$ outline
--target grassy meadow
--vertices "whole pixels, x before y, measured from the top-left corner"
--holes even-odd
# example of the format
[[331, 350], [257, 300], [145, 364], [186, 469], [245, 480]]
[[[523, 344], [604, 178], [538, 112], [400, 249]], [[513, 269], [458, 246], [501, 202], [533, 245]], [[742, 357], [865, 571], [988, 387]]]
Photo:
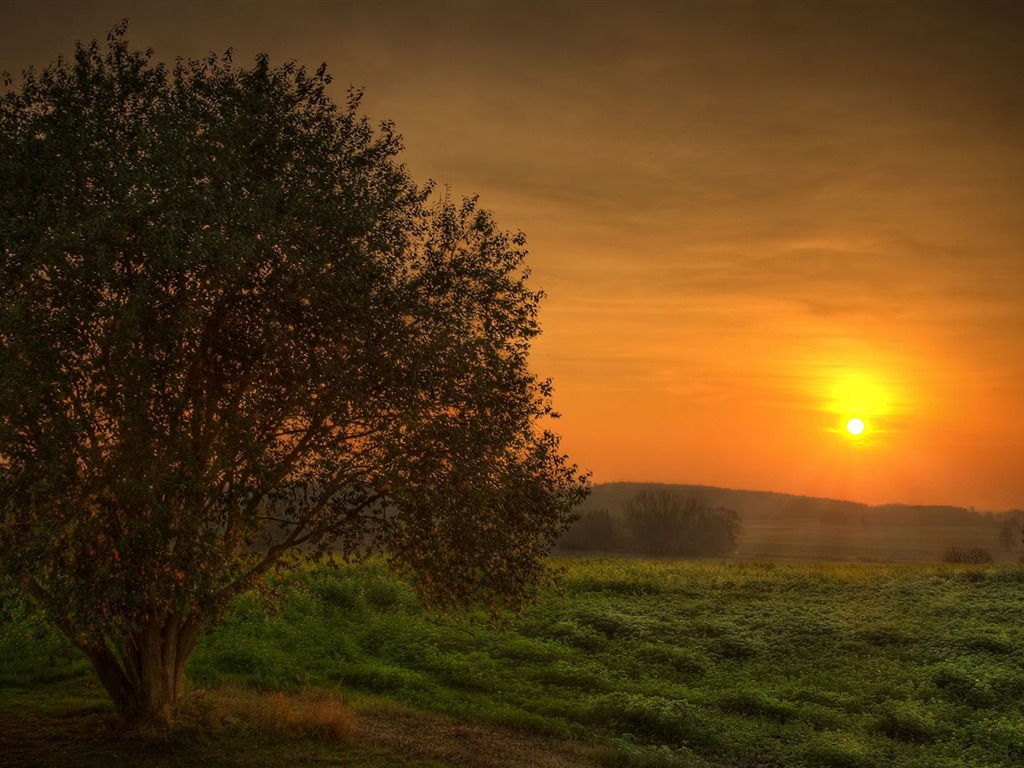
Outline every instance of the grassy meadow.
[[[624, 559], [564, 559], [561, 587], [500, 627], [476, 615], [439, 617], [424, 613], [410, 587], [377, 564], [288, 572], [276, 584], [285, 601], [278, 613], [268, 616], [254, 599], [241, 600], [220, 628], [203, 639], [190, 664], [189, 712], [213, 708], [218, 696], [238, 702], [255, 691], [277, 703], [270, 714], [243, 713], [236, 720], [288, 722], [295, 707], [321, 707], [320, 725], [279, 738], [221, 717], [219, 734], [178, 735], [181, 764], [166, 747], [153, 754], [150, 765], [192, 765], [200, 757], [215, 765], [486, 765], [486, 732], [532, 744], [517, 764], [635, 766], [787, 766], [813, 768], [1003, 766], [1024, 765], [1024, 569], [1016, 567], [710, 562], [658, 562]], [[74, 717], [107, 707], [84, 662], [41, 624], [9, 610], [0, 630], [0, 722], [26, 725], [37, 712], [61, 738], [75, 743]], [[473, 729], [445, 734], [478, 744], [474, 752], [445, 756], [418, 750], [415, 738], [378, 750], [353, 746], [357, 734], [392, 720], [435, 718], [434, 727]], [[232, 740], [256, 745], [248, 758], [231, 761]], [[344, 701], [345, 711], [322, 710], [325, 700]], [[108, 754], [104, 768], [122, 764]]]

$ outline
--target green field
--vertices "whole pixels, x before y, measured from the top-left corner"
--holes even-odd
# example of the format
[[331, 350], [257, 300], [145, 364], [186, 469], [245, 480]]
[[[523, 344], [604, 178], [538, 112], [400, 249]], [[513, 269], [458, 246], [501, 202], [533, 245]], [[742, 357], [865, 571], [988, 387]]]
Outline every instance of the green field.
[[[285, 600], [279, 613], [268, 617], [253, 600], [242, 601], [218, 630], [204, 639], [189, 666], [194, 711], [206, 691], [284, 691], [278, 696], [341, 695], [354, 710], [355, 732], [380, 728], [390, 720], [444, 723], [453, 740], [501, 738], [533, 745], [517, 764], [549, 765], [874, 767], [1016, 766], [1024, 763], [1024, 569], [1013, 566], [990, 567], [762, 564], [568, 559], [561, 587], [503, 626], [492, 627], [479, 616], [433, 617], [423, 612], [410, 588], [378, 565], [288, 573], [277, 585]], [[107, 707], [81, 659], [33, 619], [9, 615], [0, 629], [0, 718], [25, 730], [38, 716], [52, 739], [64, 739], [88, 760], [97, 753], [81, 750], [74, 720]], [[218, 734], [201, 725], [150, 755], [149, 764], [286, 765], [490, 765], [483, 755], [418, 751], [415, 738], [377, 750], [327, 742], [312, 733], [274, 736], [230, 722]], [[256, 744], [248, 758], [231, 761], [241, 742]], [[115, 754], [105, 752], [104, 767], [120, 765]], [[188, 758], [174, 763], [175, 750]]]

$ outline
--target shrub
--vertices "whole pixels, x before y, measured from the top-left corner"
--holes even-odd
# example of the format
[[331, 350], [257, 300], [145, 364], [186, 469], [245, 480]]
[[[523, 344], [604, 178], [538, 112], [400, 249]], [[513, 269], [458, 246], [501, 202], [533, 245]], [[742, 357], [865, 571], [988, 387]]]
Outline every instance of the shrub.
[[943, 554], [943, 561], [947, 563], [964, 564], [990, 564], [994, 562], [992, 555], [988, 550], [978, 547], [966, 548], [948, 547]]
[[343, 580], [336, 578], [331, 578], [313, 583], [312, 592], [324, 603], [350, 613], [362, 613], [366, 607], [364, 590], [361, 585], [350, 580]]

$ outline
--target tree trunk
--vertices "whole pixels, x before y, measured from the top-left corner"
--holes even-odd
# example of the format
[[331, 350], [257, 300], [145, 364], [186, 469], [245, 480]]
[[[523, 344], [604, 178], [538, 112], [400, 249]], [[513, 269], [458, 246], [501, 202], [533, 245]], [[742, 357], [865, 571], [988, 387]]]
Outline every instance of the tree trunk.
[[202, 624], [195, 619], [183, 619], [178, 615], [170, 614], [150, 622], [134, 635], [126, 639], [115, 648], [109, 644], [80, 646], [89, 658], [102, 683], [112, 699], [122, 720], [131, 727], [150, 727], [165, 728], [170, 724], [181, 692], [186, 662], [197, 642]]

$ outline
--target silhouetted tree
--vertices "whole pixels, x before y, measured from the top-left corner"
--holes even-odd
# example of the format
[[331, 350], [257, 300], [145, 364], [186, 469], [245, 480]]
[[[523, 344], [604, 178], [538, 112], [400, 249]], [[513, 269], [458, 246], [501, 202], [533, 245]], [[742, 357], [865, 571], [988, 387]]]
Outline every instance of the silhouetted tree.
[[541, 294], [527, 288], [523, 237], [502, 232], [475, 201], [428, 203], [431, 189], [417, 187], [396, 158], [402, 145], [389, 123], [375, 130], [358, 112], [358, 92], [340, 109], [327, 96], [328, 76], [290, 63], [274, 68], [262, 54], [251, 69], [234, 67], [229, 53], [166, 68], [127, 46], [122, 25], [101, 45], [77, 46], [73, 60], [26, 73], [19, 89], [8, 75], [0, 106], [0, 568], [88, 658], [124, 717], [161, 720], [176, 703], [189, 653], [235, 595], [254, 586], [286, 553], [360, 552], [368, 535], [400, 567], [411, 569], [423, 597], [437, 604], [480, 599], [495, 605], [522, 603], [546, 575], [545, 556], [589, 484], [559, 451], [557, 436], [541, 427], [551, 412], [549, 382], [537, 379], [526, 366]]
[[624, 525], [629, 534], [634, 551], [657, 556], [728, 555], [736, 549], [742, 530], [739, 514], [721, 507], [714, 510], [702, 506], [695, 500], [670, 489], [642, 490], [624, 506], [623, 513]]
[[624, 549], [621, 528], [618, 522], [606, 508], [595, 510], [583, 513], [580, 518], [568, 529], [558, 541], [559, 545], [567, 549], [597, 551], [606, 551], [620, 549]]
[[685, 509], [687, 500], [679, 494], [669, 490], [642, 490], [626, 504], [623, 511], [624, 522], [630, 535], [634, 550], [653, 555], [679, 555], [679, 543], [685, 532]]
[[1008, 552], [1016, 551], [1024, 542], [1024, 512], [1017, 510], [1005, 514], [1003, 522], [999, 529], [998, 538], [1000, 545]]
[[712, 510], [696, 505], [695, 512], [690, 518], [690, 524], [683, 547], [685, 554], [730, 554], [737, 549], [742, 529], [739, 513], [721, 506]]

